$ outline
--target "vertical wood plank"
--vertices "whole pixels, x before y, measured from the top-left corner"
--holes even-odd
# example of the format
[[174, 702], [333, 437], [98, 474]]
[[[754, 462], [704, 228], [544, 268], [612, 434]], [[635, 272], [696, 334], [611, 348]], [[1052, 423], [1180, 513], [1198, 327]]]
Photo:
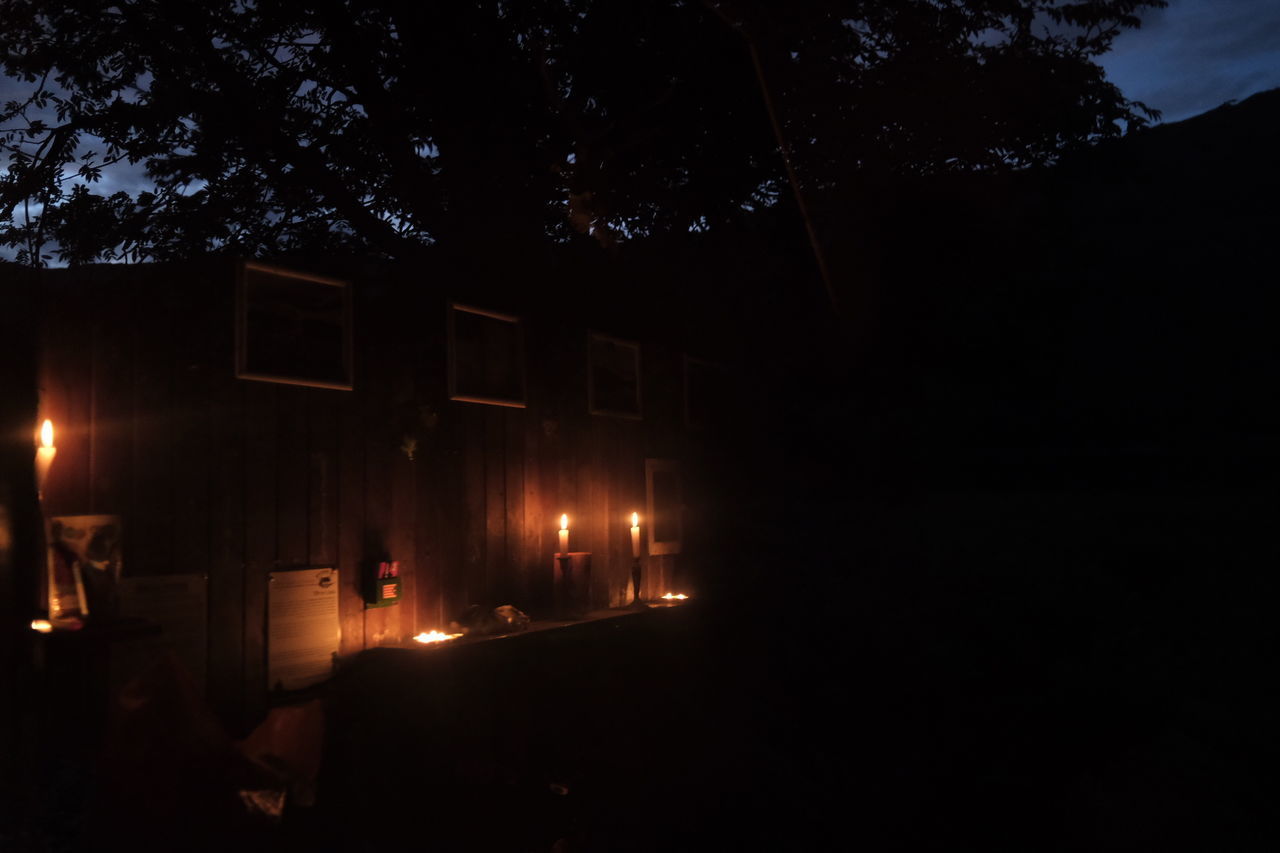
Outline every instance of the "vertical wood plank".
[[484, 413], [479, 406], [465, 403], [455, 403], [462, 429], [465, 520], [463, 529], [465, 540], [464, 550], [463, 605], [482, 604], [486, 598], [485, 575], [487, 546]]
[[167, 573], [189, 573], [209, 576], [211, 459], [210, 450], [211, 434], [206, 402], [212, 390], [212, 366], [207, 363], [213, 341], [215, 318], [209, 313], [208, 290], [202, 281], [194, 278], [185, 289], [163, 287], [158, 278], [152, 285], [163, 291], [164, 318], [168, 327], [179, 331], [171, 334], [171, 395], [161, 403], [168, 434], [169, 456], [165, 472], [167, 501], [166, 519], [173, 526], [172, 564], [164, 568]]
[[[362, 573], [364, 558], [365, 494], [365, 458], [366, 446], [364, 427], [357, 390], [341, 397], [338, 406], [338, 473], [339, 477], [337, 535], [340, 588], [339, 613], [341, 632], [340, 655], [352, 655], [365, 647], [365, 614]], [[357, 375], [357, 389], [363, 380]]]
[[523, 476], [523, 510], [520, 523], [521, 551], [521, 593], [526, 611], [532, 613], [540, 602], [539, 574], [545, 563], [542, 550], [544, 517], [540, 487], [542, 466], [539, 432], [541, 428], [541, 419], [534, 414], [523, 419], [517, 431], [517, 441], [522, 442], [521, 457]]
[[576, 535], [572, 550], [592, 553], [592, 575], [588, 583], [589, 601], [594, 599], [594, 591], [599, 583], [599, 571], [595, 564], [604, 560], [603, 543], [600, 534], [604, 497], [597, 474], [600, 458], [599, 445], [591, 419], [584, 415], [579, 428], [580, 440], [574, 444], [582, 449], [575, 454], [574, 482], [575, 504], [578, 508], [576, 523]]
[[412, 630], [443, 630], [445, 624], [442, 603], [441, 552], [439, 548], [439, 538], [443, 527], [441, 517], [442, 502], [438, 494], [442, 485], [443, 462], [437, 440], [429, 440], [422, 445], [412, 468], [414, 503], [413, 525], [415, 530], [414, 547], [415, 587], [415, 624]]
[[307, 401], [306, 414], [308, 437], [308, 496], [307, 527], [308, 533], [307, 564], [321, 567], [338, 566], [339, 460], [339, 405], [348, 392], [334, 392], [330, 394], [312, 394]]
[[308, 527], [310, 454], [308, 442], [310, 432], [306, 420], [307, 396], [342, 392], [280, 384], [276, 389], [276, 483], [277, 497], [276, 565], [282, 568], [307, 566], [310, 540]]
[[90, 512], [118, 514], [124, 521], [124, 534], [127, 539], [132, 532], [129, 527], [133, 511], [133, 392], [133, 356], [132, 337], [136, 334], [133, 321], [135, 284], [128, 279], [114, 282], [96, 295], [92, 337], [93, 347], [94, 380], [92, 421], [93, 437]]
[[504, 582], [505, 592], [502, 603], [511, 603], [521, 608], [527, 608], [527, 579], [524, 528], [525, 498], [524, 481], [524, 443], [523, 428], [526, 421], [526, 411], [521, 409], [503, 410], [503, 455], [504, 463], [503, 478], [505, 551]]
[[538, 478], [540, 511], [536, 526], [539, 541], [536, 573], [534, 577], [534, 599], [541, 614], [548, 614], [552, 606], [554, 567], [554, 553], [557, 547], [555, 528], [562, 501], [560, 494], [560, 474], [563, 444], [560, 433], [560, 421], [558, 417], [549, 417], [544, 413], [537, 443], [539, 454], [538, 464], [539, 474]]
[[276, 568], [278, 553], [276, 537], [278, 505], [277, 484], [277, 391], [280, 386], [258, 382], [244, 382], [245, 417], [245, 567], [243, 592], [244, 656], [244, 721], [250, 727], [264, 714], [267, 692], [265, 635], [266, 613], [266, 586], [269, 572]]
[[175, 425], [168, 403], [171, 394], [174, 359], [172, 328], [167, 322], [166, 305], [156, 294], [154, 281], [139, 279], [138, 310], [134, 332], [134, 431], [132, 439], [134, 476], [133, 518], [126, 523], [125, 537], [138, 544], [136, 572], [142, 575], [164, 574], [173, 570], [174, 536], [172, 497]]
[[210, 448], [211, 458], [215, 461], [210, 506], [210, 566], [208, 587], [209, 695], [212, 706], [229, 730], [240, 730], [244, 711], [245, 565], [245, 505], [246, 491], [244, 383], [228, 377], [218, 392], [210, 398], [207, 415], [215, 428]]
[[471, 551], [469, 536], [470, 499], [468, 484], [466, 442], [462, 434], [463, 422], [459, 405], [447, 406], [444, 424], [447, 444], [441, 454], [444, 464], [441, 470], [441, 477], [433, 492], [433, 499], [438, 505], [437, 517], [439, 521], [432, 545], [432, 553], [436, 555], [441, 581], [441, 604], [442, 616], [445, 623], [459, 614], [468, 601], [469, 555]]
[[[398, 451], [399, 440], [394, 431], [390, 414], [390, 400], [393, 365], [382, 340], [370, 333], [365, 339], [363, 384], [357, 393], [364, 424], [365, 450], [365, 508], [363, 572], [382, 561], [401, 559], [402, 555], [392, 553], [390, 538], [393, 460]], [[367, 608], [365, 614], [365, 646], [370, 647], [393, 641], [399, 635], [400, 619], [399, 604], [376, 608]], [[381, 328], [388, 307], [385, 303], [386, 294], [372, 292], [366, 304], [366, 320], [371, 323], [370, 329]]]
[[479, 602], [490, 606], [508, 603], [505, 599], [509, 596], [509, 575], [507, 559], [506, 515], [505, 438], [503, 424], [505, 413], [500, 407], [484, 406], [485, 530], [485, 554], [483, 596]]
[[398, 459], [393, 460], [390, 483], [392, 498], [389, 539], [391, 553], [400, 564], [401, 591], [399, 604], [395, 606], [397, 621], [393, 629], [392, 641], [403, 642], [417, 632], [418, 619], [417, 600], [418, 592], [417, 531], [414, 523], [416, 510], [413, 484], [414, 464], [401, 452]]

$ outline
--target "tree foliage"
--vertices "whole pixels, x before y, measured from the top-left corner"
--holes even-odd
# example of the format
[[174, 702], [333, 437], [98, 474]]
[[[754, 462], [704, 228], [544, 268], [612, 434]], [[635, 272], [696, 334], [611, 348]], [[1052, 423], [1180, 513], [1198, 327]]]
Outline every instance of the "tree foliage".
[[[202, 3], [1, 0], [0, 52], [6, 74], [27, 84], [29, 95], [0, 108], [7, 171], [0, 180], [0, 239], [34, 261], [53, 248], [63, 260], [167, 258], [220, 249], [265, 256], [326, 247], [409, 258], [435, 243], [462, 251], [520, 250], [583, 233], [608, 246], [629, 236], [718, 228], [749, 218], [789, 191], [762, 95], [774, 102], [782, 134], [805, 190], [839, 194], [865, 172], [888, 175], [1019, 168], [1050, 161], [1066, 150], [1154, 116], [1108, 83], [1094, 60], [1156, 0], [812, 0], [781, 6], [746, 0], [462, 0], [434, 5], [394, 0], [211, 0]], [[144, 192], [94, 192], [120, 163], [144, 164], [150, 185]]]

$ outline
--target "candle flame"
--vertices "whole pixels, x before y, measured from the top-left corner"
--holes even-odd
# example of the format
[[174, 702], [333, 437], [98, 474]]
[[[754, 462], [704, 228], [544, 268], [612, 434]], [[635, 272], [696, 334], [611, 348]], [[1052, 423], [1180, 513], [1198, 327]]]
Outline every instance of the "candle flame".
[[53, 425], [50, 419], [45, 419], [40, 430], [40, 438], [42, 446], [46, 448], [53, 447], [54, 435]]
[[[42, 619], [36, 619], [31, 621], [31, 629], [41, 633], [50, 633], [53, 629], [52, 625], [48, 620]], [[47, 420], [45, 424], [49, 424]]]
[[428, 632], [421, 632], [413, 638], [417, 642], [425, 644], [444, 642], [462, 636], [461, 633], [447, 634], [434, 629]]
[[560, 522], [560, 529], [564, 530], [568, 530], [568, 518], [567, 514], [562, 514]]
[[632, 527], [639, 527], [638, 513], [633, 512], [631, 515]]
[[685, 594], [675, 594], [668, 592], [661, 597], [665, 600], [686, 600], [690, 597]]

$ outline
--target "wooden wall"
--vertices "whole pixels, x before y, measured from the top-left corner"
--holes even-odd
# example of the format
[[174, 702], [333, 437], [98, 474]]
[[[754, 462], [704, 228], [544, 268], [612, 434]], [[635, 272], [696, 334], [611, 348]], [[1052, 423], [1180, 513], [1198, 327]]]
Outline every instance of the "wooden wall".
[[[340, 391], [235, 379], [233, 367], [233, 266], [217, 260], [204, 265], [105, 266], [43, 272], [40, 283], [49, 297], [40, 370], [41, 414], [56, 424], [58, 453], [45, 490], [48, 514], [116, 513], [124, 517], [126, 575], [205, 573], [209, 583], [209, 698], [227, 721], [252, 722], [265, 709], [265, 590], [268, 571], [297, 566], [336, 566], [341, 572], [342, 653], [405, 640], [421, 630], [441, 627], [467, 604], [514, 604], [537, 617], [549, 608], [558, 516], [571, 514], [573, 550], [593, 551], [591, 594], [595, 606], [619, 606], [629, 602], [630, 538], [625, 517], [645, 506], [644, 458], [682, 458], [687, 496], [705, 495], [691, 441], [683, 416], [682, 351], [667, 340], [654, 344], [633, 330], [591, 325], [591, 319], [520, 304], [485, 304], [482, 295], [384, 278], [355, 282], [355, 391]], [[528, 406], [519, 410], [447, 399], [446, 297], [525, 316]], [[587, 329], [642, 339], [644, 420], [636, 421], [588, 415], [586, 395]], [[399, 560], [403, 578], [402, 604], [366, 610], [359, 589], [361, 565], [384, 559]], [[696, 531], [681, 556], [646, 558], [647, 596], [659, 595], [674, 582], [691, 589], [699, 556]]]

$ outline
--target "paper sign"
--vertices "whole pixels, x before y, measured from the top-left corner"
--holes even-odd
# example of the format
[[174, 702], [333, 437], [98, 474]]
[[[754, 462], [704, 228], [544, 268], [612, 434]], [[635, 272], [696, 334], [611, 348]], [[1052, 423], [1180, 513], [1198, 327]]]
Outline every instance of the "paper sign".
[[338, 570], [329, 568], [313, 568], [269, 573], [268, 593], [267, 682], [270, 690], [297, 690], [325, 680], [331, 675], [340, 642]]
[[199, 690], [203, 693], [206, 676], [207, 648], [207, 582], [203, 574], [124, 577], [118, 583], [121, 616], [139, 618], [160, 626], [160, 635], [137, 641], [139, 653], [144, 660], [152, 660], [162, 651], [170, 651], [188, 671]]

